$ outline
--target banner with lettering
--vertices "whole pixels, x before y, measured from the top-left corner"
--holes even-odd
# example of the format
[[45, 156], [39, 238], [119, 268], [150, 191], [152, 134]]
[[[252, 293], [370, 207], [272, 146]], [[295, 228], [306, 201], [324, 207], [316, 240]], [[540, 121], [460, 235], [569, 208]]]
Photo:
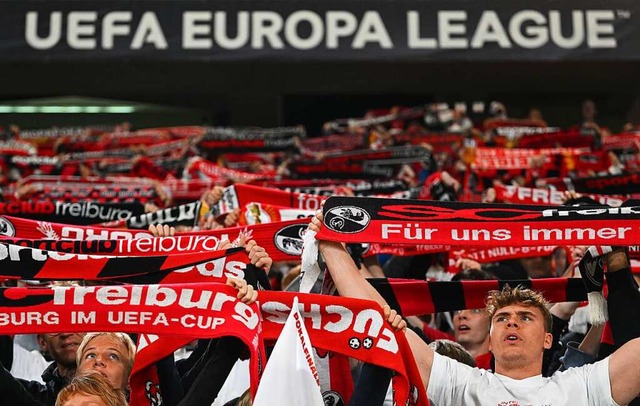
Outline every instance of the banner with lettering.
[[[37, 238], [0, 236], [0, 241], [28, 248], [65, 253], [97, 255], [124, 256], [149, 256], [181, 254], [217, 250], [221, 241], [227, 240], [235, 244], [242, 237], [255, 240], [259, 246], [263, 247], [274, 261], [299, 261], [302, 250], [302, 237], [310, 221], [306, 217], [294, 220], [194, 232], [178, 233], [173, 237], [152, 237], [147, 231], [80, 228], [63, 225], [54, 225], [62, 227], [62, 231], [55, 233], [59, 236], [63, 231], [69, 235], [80, 235], [82, 239], [54, 238], [41, 235]], [[4, 218], [0, 217], [0, 225]], [[53, 227], [49, 231], [54, 232]]]
[[[115, 256], [66, 253], [29, 248], [0, 241], [0, 278], [8, 279], [71, 280], [117, 280], [131, 282], [131, 278], [149, 277], [144, 281], [152, 283], [179, 281], [184, 282], [200, 282], [204, 281], [225, 282], [227, 277], [243, 278], [245, 274], [244, 269], [249, 261], [246, 252], [241, 248], [231, 248], [227, 250], [210, 251], [165, 255], [135, 256]], [[139, 283], [143, 283], [141, 279], [136, 279]]]
[[[564, 204], [564, 192], [554, 189], [532, 188], [510, 185], [503, 185], [499, 184], [493, 186], [496, 192], [496, 199], [505, 203], [528, 204], [559, 205]], [[605, 205], [616, 207], [621, 205], [626, 199], [625, 197], [599, 194], [583, 194], [585, 196]]]
[[489, 61], [526, 60], [552, 61], [565, 60], [638, 60], [640, 53], [638, 35], [640, 4], [626, 0], [611, 0], [606, 3], [596, 0], [537, 1], [534, 7], [507, 0], [492, 0], [487, 3], [441, 0], [420, 1], [414, 0], [347, 2], [337, 0], [280, 2], [206, 0], [168, 1], [157, 0], [136, 4], [126, 1], [93, 1], [90, 7], [79, 7], [78, 2], [69, 0], [43, 3], [36, 0], [3, 1], [3, 12], [0, 16], [0, 61], [99, 61], [109, 59], [195, 61], [281, 60], [322, 61]]
[[36, 220], [57, 222], [76, 225], [87, 225], [115, 221], [126, 221], [133, 217], [143, 215], [144, 213], [144, 205], [136, 202], [128, 203], [100, 203], [89, 201], [70, 202], [50, 200], [29, 200], [23, 201], [0, 202], [0, 215], [9, 215]]
[[330, 197], [323, 206], [324, 224], [317, 238], [343, 242], [357, 242], [409, 244], [435, 244], [491, 247], [509, 245], [523, 246], [576, 245], [632, 245], [640, 236], [640, 207], [623, 207], [617, 208], [585, 206], [579, 207], [539, 206], [425, 201], [415, 200]]
[[133, 230], [110, 228], [95, 226], [96, 227], [64, 224], [45, 221], [39, 221], [10, 216], [0, 216], [0, 236], [13, 237], [31, 239], [51, 239], [55, 240], [64, 239], [71, 239], [76, 240], [107, 239], [111, 240], [120, 239], [128, 239], [142, 237], [152, 237], [152, 234], [146, 230]]
[[[52, 325], [56, 328], [55, 332], [86, 332], [93, 331], [133, 333], [156, 339], [160, 336], [169, 336], [170, 343], [180, 338], [211, 338], [225, 336], [237, 336], [247, 347], [251, 355], [250, 368], [251, 386], [256, 389], [260, 371], [260, 364], [265, 360], [259, 307], [255, 304], [248, 305], [236, 299], [237, 291], [232, 287], [217, 283], [200, 284], [146, 285], [83, 287], [56, 287], [51, 289], [5, 288], [0, 290], [0, 324], [5, 334], [53, 332]], [[153, 344], [164, 342], [145, 339], [138, 350], [141, 355], [136, 357], [136, 362], [140, 361], [145, 365], [134, 365], [132, 376], [132, 404], [143, 405], [145, 400], [145, 382], [138, 382], [135, 377], [137, 373], [163, 356], [154, 357]]]

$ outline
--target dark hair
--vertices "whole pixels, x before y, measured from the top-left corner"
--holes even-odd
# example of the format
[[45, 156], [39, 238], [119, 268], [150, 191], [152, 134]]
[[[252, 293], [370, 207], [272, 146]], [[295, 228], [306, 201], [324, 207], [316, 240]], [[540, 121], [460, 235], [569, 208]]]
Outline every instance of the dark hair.
[[430, 189], [429, 189], [432, 200], [441, 201], [458, 201], [457, 191], [452, 187], [439, 180], [437, 180], [431, 184]]
[[510, 262], [508, 264], [504, 261], [500, 263], [486, 265], [485, 270], [495, 275], [496, 279], [501, 280], [525, 280], [530, 278], [527, 272], [517, 259]]
[[487, 270], [481, 269], [466, 269], [454, 275], [451, 280], [453, 281], [466, 280], [494, 280], [498, 278], [491, 272]]
[[456, 342], [446, 339], [438, 339], [428, 344], [436, 353], [448, 357], [472, 367], [476, 367], [476, 362], [472, 355], [460, 344]]

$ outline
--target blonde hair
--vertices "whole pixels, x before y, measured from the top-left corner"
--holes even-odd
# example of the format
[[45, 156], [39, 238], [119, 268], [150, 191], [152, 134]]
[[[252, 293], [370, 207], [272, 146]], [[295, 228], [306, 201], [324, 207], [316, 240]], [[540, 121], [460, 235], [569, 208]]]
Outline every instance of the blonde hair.
[[503, 287], [502, 291], [494, 290], [489, 292], [486, 301], [486, 307], [491, 319], [498, 310], [507, 306], [518, 305], [537, 308], [542, 313], [545, 327], [545, 332], [550, 333], [552, 330], [552, 317], [548, 307], [549, 304], [541, 293], [525, 288], [520, 285], [512, 289], [508, 284]]
[[128, 378], [131, 372], [135, 358], [136, 346], [130, 337], [126, 333], [108, 332], [95, 332], [91, 333], [87, 333], [78, 348], [76, 356], [76, 364], [80, 366], [82, 359], [82, 355], [89, 342], [95, 338], [101, 336], [105, 336], [110, 338], [119, 343], [122, 343], [125, 347], [127, 351], [125, 355], [127, 356], [126, 365], [126, 377]]
[[128, 406], [124, 392], [118, 389], [114, 389], [107, 379], [100, 374], [95, 372], [86, 374], [80, 374], [75, 376], [71, 382], [60, 391], [56, 401], [55, 406], [62, 406], [76, 395], [93, 395], [98, 397], [104, 402], [106, 406]]
[[252, 401], [251, 396], [250, 389], [247, 389], [239, 398], [237, 402], [236, 401], [236, 406], [252, 406]]

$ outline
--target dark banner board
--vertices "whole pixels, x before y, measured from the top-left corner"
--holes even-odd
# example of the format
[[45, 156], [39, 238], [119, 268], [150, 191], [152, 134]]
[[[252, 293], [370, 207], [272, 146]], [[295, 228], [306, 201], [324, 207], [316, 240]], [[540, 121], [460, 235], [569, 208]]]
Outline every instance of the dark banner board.
[[175, 60], [232, 61], [243, 60], [320, 61], [483, 61], [640, 60], [640, 2], [633, 0], [550, 0], [538, 1], [494, 0], [274, 0], [192, 1], [188, 0], [106, 1], [9, 0], [0, 2], [0, 62], [31, 61], [107, 60], [117, 58], [158, 61]]

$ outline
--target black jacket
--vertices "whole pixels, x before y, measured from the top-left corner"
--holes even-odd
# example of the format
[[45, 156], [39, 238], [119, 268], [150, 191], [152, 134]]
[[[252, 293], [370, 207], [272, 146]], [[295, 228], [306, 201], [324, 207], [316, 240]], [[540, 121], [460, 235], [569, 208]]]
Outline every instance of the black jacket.
[[0, 368], [0, 404], [6, 405], [25, 406], [54, 406], [59, 392], [70, 382], [65, 378], [59, 375], [56, 363], [54, 362], [46, 369], [42, 375], [45, 384], [35, 381], [30, 381], [14, 378], [4, 367]]

